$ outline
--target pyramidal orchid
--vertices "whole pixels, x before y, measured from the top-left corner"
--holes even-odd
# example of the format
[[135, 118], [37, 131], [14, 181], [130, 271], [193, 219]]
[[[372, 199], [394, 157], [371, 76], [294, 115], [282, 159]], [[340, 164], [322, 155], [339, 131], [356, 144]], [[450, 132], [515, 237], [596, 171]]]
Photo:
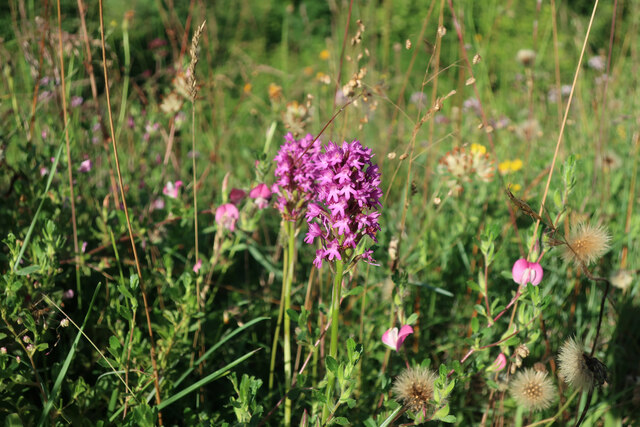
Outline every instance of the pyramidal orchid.
[[[340, 145], [330, 142], [322, 153], [318, 154], [315, 172], [317, 179], [317, 195], [314, 202], [309, 203], [306, 215], [309, 228], [304, 241], [310, 244], [317, 238], [321, 239], [322, 248], [317, 250], [314, 265], [319, 269], [322, 265], [323, 260], [331, 261], [335, 260], [348, 261], [345, 257], [353, 254], [358, 244], [365, 235], [376, 241], [376, 233], [380, 228], [378, 221], [380, 214], [377, 209], [381, 206], [380, 174], [377, 166], [372, 163], [372, 153], [370, 148], [363, 147], [358, 140], [351, 142], [344, 142]], [[359, 256], [366, 261], [373, 262], [371, 255], [372, 251], [368, 250]]]

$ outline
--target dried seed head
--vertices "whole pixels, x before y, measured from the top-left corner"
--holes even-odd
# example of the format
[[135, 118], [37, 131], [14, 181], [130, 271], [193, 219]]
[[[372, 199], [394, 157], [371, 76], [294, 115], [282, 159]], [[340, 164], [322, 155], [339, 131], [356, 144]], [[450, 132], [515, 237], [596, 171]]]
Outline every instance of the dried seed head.
[[434, 388], [434, 383], [437, 378], [437, 374], [426, 368], [418, 367], [416, 368], [409, 368], [403, 371], [396, 379], [392, 390], [395, 396], [405, 405], [411, 410], [417, 412], [426, 408], [431, 402], [433, 398]]
[[609, 249], [610, 245], [611, 237], [605, 228], [601, 226], [593, 226], [587, 223], [582, 222], [572, 231], [566, 240], [567, 244], [563, 248], [563, 258], [574, 263], [579, 266], [587, 266], [601, 257]]
[[193, 103], [197, 97], [197, 81], [195, 75], [195, 69], [198, 62], [198, 47], [199, 41], [203, 31], [206, 21], [206, 19], [196, 30], [193, 35], [190, 50], [190, 56], [191, 60], [188, 68], [187, 75], [187, 81], [191, 97]]
[[530, 410], [536, 411], [548, 408], [555, 399], [556, 392], [555, 387], [546, 372], [535, 371], [534, 369], [526, 369], [517, 373], [512, 382], [510, 388], [511, 395], [515, 400], [518, 405]]
[[588, 368], [586, 362], [584, 348], [582, 342], [573, 338], [569, 338], [563, 344], [558, 355], [558, 362], [559, 366], [558, 371], [560, 379], [561, 378], [572, 387], [579, 390], [591, 390], [594, 385], [594, 379], [593, 374]]

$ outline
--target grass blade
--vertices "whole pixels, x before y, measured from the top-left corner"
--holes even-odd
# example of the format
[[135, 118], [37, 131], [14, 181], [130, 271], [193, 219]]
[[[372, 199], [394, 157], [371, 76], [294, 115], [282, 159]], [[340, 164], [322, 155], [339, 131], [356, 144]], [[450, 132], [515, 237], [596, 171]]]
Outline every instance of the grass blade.
[[97, 295], [102, 283], [98, 283], [95, 290], [81, 327], [77, 334], [69, 352], [55, 381], [48, 400], [45, 404], [38, 423], [38, 426], [43, 426], [52, 407], [57, 398], [63, 380], [68, 370], [77, 348], [78, 343], [82, 335], [82, 332], [87, 322]]
[[[159, 412], [169, 405], [180, 399], [188, 394], [205, 385], [220, 378], [228, 373], [228, 370], [244, 361], [260, 350], [261, 349], [256, 349], [228, 364], [224, 367], [212, 373], [193, 384], [183, 390], [164, 400], [157, 407]], [[198, 365], [198, 363], [194, 363], [194, 367]]]

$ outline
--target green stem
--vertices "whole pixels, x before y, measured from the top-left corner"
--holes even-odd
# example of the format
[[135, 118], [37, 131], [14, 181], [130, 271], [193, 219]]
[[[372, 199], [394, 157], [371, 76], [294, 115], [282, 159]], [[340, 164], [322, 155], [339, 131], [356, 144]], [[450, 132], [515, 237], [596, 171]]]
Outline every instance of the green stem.
[[[335, 264], [336, 270], [333, 286], [331, 308], [331, 327], [330, 348], [329, 355], [337, 361], [338, 325], [339, 313], [344, 265], [341, 260], [336, 260]], [[328, 381], [326, 395], [326, 403], [324, 407], [322, 420], [324, 425], [330, 414], [331, 400], [335, 383], [335, 376], [333, 372], [327, 370], [327, 375]]]
[[[291, 292], [295, 260], [295, 228], [293, 222], [288, 222], [284, 225], [288, 235], [288, 265], [284, 265], [288, 270], [284, 283], [285, 287], [284, 292], [284, 365], [286, 393], [288, 393], [291, 387], [292, 375], [291, 352], [290, 336], [291, 330], [290, 317], [288, 311], [291, 306]], [[290, 399], [286, 397], [285, 402], [285, 413], [284, 422], [285, 426], [290, 426], [291, 422], [291, 413], [292, 403]]]
[[280, 330], [282, 324], [284, 309], [284, 305], [286, 286], [287, 277], [289, 269], [288, 268], [289, 262], [288, 251], [284, 251], [283, 264], [283, 277], [279, 309], [272, 347], [269, 376], [269, 390], [272, 390], [274, 382], [275, 362], [277, 351], [277, 347]]

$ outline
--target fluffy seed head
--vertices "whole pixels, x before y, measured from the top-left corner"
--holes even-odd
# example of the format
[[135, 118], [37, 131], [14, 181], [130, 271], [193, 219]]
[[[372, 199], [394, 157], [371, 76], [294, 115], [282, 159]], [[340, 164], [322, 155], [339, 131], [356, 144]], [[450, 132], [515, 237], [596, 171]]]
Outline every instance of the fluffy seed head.
[[397, 399], [399, 400], [411, 410], [417, 412], [426, 408], [430, 403], [433, 398], [434, 390], [434, 383], [438, 376], [432, 371], [426, 368], [420, 367], [412, 367], [403, 371], [396, 379], [392, 390]]
[[594, 378], [593, 374], [588, 368], [586, 362], [584, 349], [583, 345], [580, 341], [573, 338], [569, 338], [563, 344], [558, 355], [559, 369], [559, 377], [575, 389], [582, 390], [590, 390], [594, 385]]
[[536, 411], [548, 408], [555, 399], [556, 393], [555, 387], [549, 378], [546, 373], [529, 368], [517, 373], [512, 381], [510, 389], [511, 394], [518, 405], [530, 410]]
[[610, 245], [611, 237], [606, 229], [601, 226], [595, 226], [585, 223], [581, 223], [574, 229], [573, 229], [567, 239], [567, 245], [563, 247], [563, 256], [565, 260], [573, 262], [578, 265], [584, 264], [586, 266], [600, 258], [609, 249]]

